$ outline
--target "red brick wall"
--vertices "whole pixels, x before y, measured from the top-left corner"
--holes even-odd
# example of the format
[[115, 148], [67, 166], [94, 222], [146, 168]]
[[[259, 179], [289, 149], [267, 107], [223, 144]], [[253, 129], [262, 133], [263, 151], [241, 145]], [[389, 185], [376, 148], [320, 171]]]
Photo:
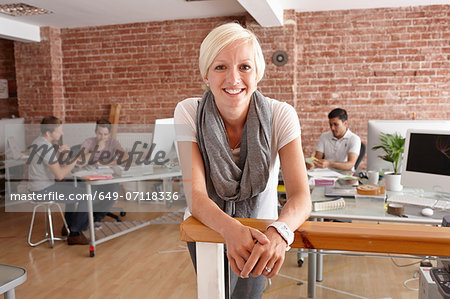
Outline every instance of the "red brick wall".
[[27, 123], [39, 123], [43, 116], [54, 115], [64, 120], [65, 115], [64, 110], [62, 62], [61, 42], [59, 29], [46, 27], [41, 29], [41, 42], [37, 43], [33, 43], [15, 42], [16, 73], [20, 115], [26, 118]]
[[[259, 88], [263, 94], [269, 97], [284, 101], [296, 107], [298, 98], [296, 84], [298, 74], [297, 69], [297, 52], [298, 50], [297, 37], [296, 16], [294, 11], [286, 11], [284, 17], [285, 21], [285, 25], [281, 27], [264, 28], [258, 25], [251, 17], [247, 17], [247, 27], [257, 35], [262, 48], [266, 63], [265, 75], [259, 84]], [[282, 50], [286, 52], [288, 56], [287, 64], [281, 66], [277, 66], [272, 63], [272, 56], [277, 50]]]
[[[203, 39], [211, 29], [218, 25], [234, 20], [241, 22], [257, 34], [261, 42], [267, 64], [266, 74], [260, 85], [262, 91], [268, 96], [283, 100], [295, 105], [296, 49], [296, 29], [295, 22], [282, 28], [262, 28], [249, 16], [239, 17], [184, 20], [71, 29], [62, 30], [64, 65], [64, 81], [66, 106], [66, 122], [84, 122], [108, 117], [111, 103], [122, 103], [120, 123], [153, 123], [155, 119], [172, 116], [176, 103], [187, 97], [200, 96], [203, 92], [201, 88], [202, 83], [198, 69], [198, 50]], [[279, 49], [286, 50], [290, 56], [288, 64], [283, 67], [277, 67], [271, 63], [271, 57], [274, 51]], [[295, 20], [295, 14], [291, 12], [286, 16]]]
[[328, 130], [327, 115], [333, 108], [342, 107], [348, 111], [352, 131], [361, 136], [363, 141], [367, 143], [367, 119], [411, 119], [413, 111], [417, 114], [417, 119], [450, 119], [450, 65], [449, 61], [450, 49], [450, 38], [449, 23], [450, 5], [401, 8], [392, 8], [304, 13], [297, 13], [298, 36], [297, 41], [302, 49], [298, 53], [298, 78], [297, 83], [299, 104], [297, 110], [302, 121], [305, 155], [313, 154], [316, 141], [322, 131]]
[[18, 116], [18, 108], [16, 92], [15, 70], [14, 49], [14, 42], [10, 40], [2, 39], [0, 37], [0, 79], [8, 79], [8, 89], [10, 96], [8, 99], [0, 99], [0, 118], [4, 118], [9, 117], [12, 115]]
[[[111, 103], [122, 103], [120, 123], [153, 123], [155, 118], [170, 117], [177, 102], [187, 97], [202, 95], [201, 81], [198, 69], [198, 50], [201, 42], [211, 28], [236, 18], [257, 34], [262, 45], [267, 65], [265, 77], [258, 86], [265, 95], [291, 103], [297, 109], [302, 126], [303, 143], [306, 155], [312, 154], [320, 132], [328, 130], [327, 113], [337, 106], [348, 109], [351, 129], [366, 141], [367, 119], [408, 119], [414, 111], [419, 119], [450, 119], [449, 86], [449, 5], [408, 8], [395, 8], [304, 13], [285, 12], [286, 26], [276, 28], [261, 28], [250, 16], [169, 21], [71, 29], [48, 30], [49, 38], [38, 44], [16, 43], [16, 64], [18, 68], [20, 111], [28, 117], [42, 117], [44, 112], [54, 112], [49, 108], [42, 108], [45, 100], [57, 105], [56, 113], [61, 113], [67, 122], [84, 122], [108, 117]], [[280, 68], [271, 63], [272, 54], [277, 50], [285, 50], [289, 55], [288, 63]], [[61, 41], [61, 53], [57, 46]], [[48, 86], [52, 78], [55, 82]]]
[[100, 118], [108, 118], [110, 105], [114, 103], [121, 103], [120, 123], [153, 123], [155, 119], [173, 116], [173, 111], [177, 102], [189, 96], [202, 96], [200, 73], [198, 69], [198, 53], [201, 42], [210, 30], [220, 24], [231, 21], [236, 18], [214, 18], [210, 19], [201, 19], [132, 24], [62, 30], [64, 65], [64, 80], [66, 107], [66, 121], [71, 122], [93, 121]]

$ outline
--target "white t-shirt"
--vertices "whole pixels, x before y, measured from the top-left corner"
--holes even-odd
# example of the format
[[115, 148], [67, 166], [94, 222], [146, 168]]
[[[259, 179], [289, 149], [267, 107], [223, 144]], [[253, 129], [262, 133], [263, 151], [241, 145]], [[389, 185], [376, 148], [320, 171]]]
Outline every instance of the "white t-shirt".
[[335, 162], [347, 162], [349, 153], [354, 153], [359, 155], [360, 151], [361, 143], [360, 137], [350, 131], [348, 128], [343, 137], [339, 139], [336, 138], [331, 131], [326, 132], [321, 134], [316, 150], [323, 153], [324, 153], [324, 159]]
[[[269, 176], [266, 188], [261, 194], [260, 199], [262, 202], [260, 210], [256, 214], [258, 219], [278, 219], [277, 189], [280, 164], [278, 153], [280, 149], [301, 135], [300, 125], [296, 111], [291, 105], [267, 97], [272, 113], [271, 155], [271, 160], [269, 168]], [[196, 115], [199, 98], [189, 98], [178, 103], [175, 109], [174, 116], [174, 121], [176, 125], [186, 125], [181, 127], [177, 126], [177, 141], [189, 141], [197, 143], [196, 122]], [[187, 217], [190, 215], [188, 208], [184, 216]]]
[[54, 184], [55, 182], [55, 177], [48, 166], [57, 162], [56, 152], [52, 144], [48, 141], [42, 136], [38, 136], [33, 142], [31, 146], [31, 150], [30, 157], [31, 161], [28, 167], [28, 172], [29, 180], [28, 187], [30, 191], [40, 191]]

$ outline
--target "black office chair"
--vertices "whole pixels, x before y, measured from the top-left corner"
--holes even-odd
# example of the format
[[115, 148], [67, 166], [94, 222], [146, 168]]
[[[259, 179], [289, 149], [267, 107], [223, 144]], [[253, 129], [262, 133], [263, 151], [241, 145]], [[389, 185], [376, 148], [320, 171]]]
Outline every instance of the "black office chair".
[[366, 146], [365, 144], [361, 142], [361, 146], [359, 155], [356, 162], [354, 166], [354, 168], [356, 171], [361, 162], [364, 157], [364, 156], [366, 152]]

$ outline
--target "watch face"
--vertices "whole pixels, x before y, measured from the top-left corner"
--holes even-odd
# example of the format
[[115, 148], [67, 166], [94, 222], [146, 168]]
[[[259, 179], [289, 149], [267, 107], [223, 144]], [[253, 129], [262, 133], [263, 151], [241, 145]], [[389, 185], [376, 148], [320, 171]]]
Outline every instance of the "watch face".
[[282, 237], [285, 239], [288, 244], [288, 245], [292, 243], [294, 238], [294, 235], [286, 224], [281, 222], [280, 222], [272, 224], [274, 225], [274, 226]]

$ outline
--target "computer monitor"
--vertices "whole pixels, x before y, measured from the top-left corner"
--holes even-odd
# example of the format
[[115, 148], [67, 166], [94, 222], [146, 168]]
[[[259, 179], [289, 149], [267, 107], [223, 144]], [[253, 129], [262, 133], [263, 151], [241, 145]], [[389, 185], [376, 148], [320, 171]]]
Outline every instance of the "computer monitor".
[[367, 169], [383, 172], [393, 171], [392, 163], [387, 162], [378, 157], [383, 154], [382, 149], [372, 150], [372, 147], [380, 144], [380, 137], [381, 133], [391, 133], [389, 134], [397, 133], [404, 137], [405, 137], [408, 129], [441, 129], [450, 130], [450, 120], [368, 120], [368, 133], [367, 156]]
[[0, 119], [0, 152], [4, 152], [7, 151], [8, 141], [9, 137], [13, 137], [16, 144], [17, 144], [20, 151], [26, 151], [25, 140], [25, 129], [24, 118], [20, 118], [8, 119]]
[[175, 138], [175, 134], [174, 119], [172, 118], [167, 118], [165, 119], [156, 119], [155, 122], [152, 141], [154, 145], [151, 155], [151, 160], [154, 160], [156, 154], [161, 151], [165, 153], [165, 159], [171, 158], [172, 150], [174, 143]]
[[450, 129], [446, 130], [429, 130], [409, 129], [406, 135], [405, 147], [401, 181], [404, 186], [424, 189], [429, 191], [450, 193]]

